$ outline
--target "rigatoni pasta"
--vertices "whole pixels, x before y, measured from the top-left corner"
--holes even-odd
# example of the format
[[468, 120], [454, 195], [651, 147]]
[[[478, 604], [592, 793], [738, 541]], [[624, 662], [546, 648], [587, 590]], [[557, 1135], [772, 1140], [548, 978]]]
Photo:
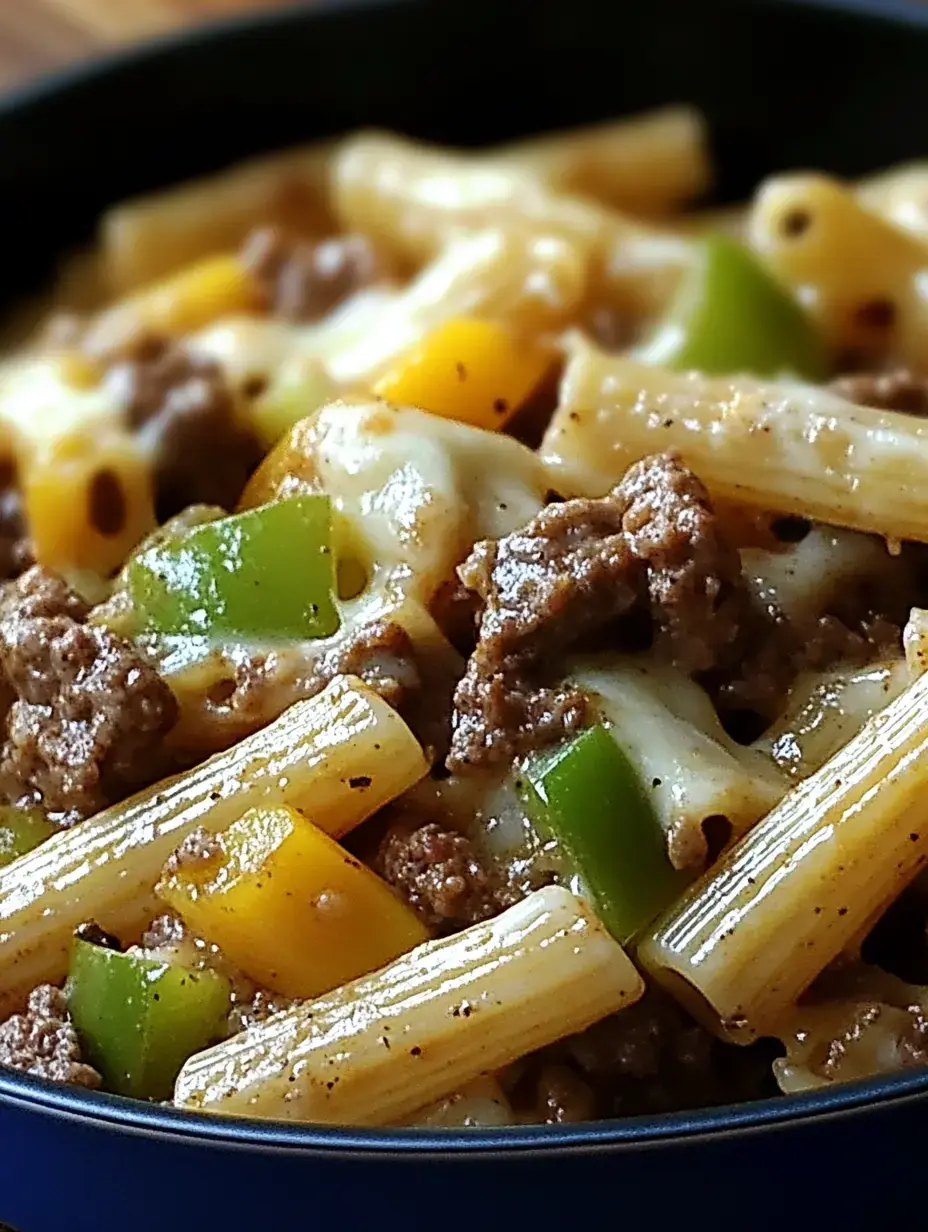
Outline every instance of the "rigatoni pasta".
[[451, 150], [373, 129], [272, 155], [108, 210], [96, 246], [63, 261], [57, 284], [11, 323], [0, 368], [0, 1067], [208, 1113], [446, 1130], [647, 1114], [766, 1095], [925, 1062], [914, 1042], [925, 992], [892, 974], [925, 952], [925, 614], [928, 610], [928, 367], [921, 164], [853, 184], [787, 169], [738, 206], [700, 199], [713, 180], [707, 123], [692, 107], [678, 106], [481, 150]]
[[298, 803], [309, 809], [316, 824], [335, 835], [343, 834], [422, 777], [427, 768], [420, 747], [408, 729], [385, 703], [358, 681], [339, 677], [315, 699], [299, 703], [255, 736], [197, 768], [59, 835], [52, 841], [0, 871], [0, 917], [4, 923], [0, 951], [0, 1006], [13, 1009], [34, 984], [59, 977], [66, 970], [71, 932], [83, 920], [92, 918], [107, 928], [136, 937], [152, 909], [154, 887], [166, 858], [197, 826], [219, 831], [251, 804]]
[[775, 1029], [781, 1017], [859, 928], [888, 905], [928, 861], [928, 810], [925, 805], [925, 784], [928, 773], [928, 681], [922, 676], [817, 771], [794, 790], [660, 922], [638, 951], [648, 970], [682, 995], [731, 1037], [755, 1037]]
[[579, 900], [560, 887], [539, 891], [486, 925], [477, 925], [457, 938], [427, 944], [383, 970], [330, 996], [274, 1018], [211, 1052], [192, 1058], [179, 1075], [175, 1098], [181, 1106], [237, 1115], [273, 1115], [282, 1118], [375, 1125], [392, 1123], [448, 1091], [510, 1061], [519, 1055], [636, 1001], [644, 987], [632, 964]]
[[677, 450], [716, 495], [749, 507], [800, 515], [897, 539], [928, 540], [928, 514], [919, 477], [928, 462], [928, 431], [919, 420], [904, 414], [851, 405], [833, 393], [811, 386], [668, 373], [624, 357], [611, 357], [584, 343], [577, 345], [565, 370], [560, 402], [540, 451], [555, 488], [564, 493], [600, 494], [616, 482], [631, 463], [660, 449]]

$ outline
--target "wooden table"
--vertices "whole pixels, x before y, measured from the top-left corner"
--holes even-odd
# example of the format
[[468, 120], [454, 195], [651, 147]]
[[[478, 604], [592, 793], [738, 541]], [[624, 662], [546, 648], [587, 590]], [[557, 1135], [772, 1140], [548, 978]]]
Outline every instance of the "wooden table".
[[0, 90], [16, 85], [34, 76], [136, 39], [165, 33], [180, 26], [264, 7], [273, 7], [288, 3], [308, 3], [312, 0], [0, 0]]

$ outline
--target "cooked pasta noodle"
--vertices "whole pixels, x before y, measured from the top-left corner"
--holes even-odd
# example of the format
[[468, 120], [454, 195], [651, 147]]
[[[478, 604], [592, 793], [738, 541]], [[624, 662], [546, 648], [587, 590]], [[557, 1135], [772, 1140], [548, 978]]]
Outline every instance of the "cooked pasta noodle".
[[680, 208], [706, 191], [711, 181], [705, 121], [695, 108], [670, 106], [627, 120], [605, 123], [527, 140], [485, 152], [506, 166], [524, 169], [556, 191], [580, 194], [641, 216], [660, 216]]
[[928, 540], [928, 505], [919, 475], [928, 464], [928, 428], [911, 416], [852, 405], [825, 389], [788, 382], [765, 383], [745, 378], [705, 378], [695, 374], [671, 374], [624, 357], [611, 357], [586, 344], [578, 344], [564, 374], [560, 402], [540, 450], [555, 489], [565, 494], [599, 495], [608, 490], [635, 460], [661, 449], [676, 449], [715, 494], [750, 507], [804, 516], [897, 539]]
[[306, 807], [316, 824], [336, 836], [346, 832], [419, 779], [428, 769], [420, 747], [397, 714], [359, 681], [340, 676], [316, 698], [294, 706], [277, 721], [232, 749], [65, 832], [0, 871], [0, 1009], [12, 1009], [37, 982], [59, 979], [66, 970], [72, 932], [86, 918], [128, 935], [137, 934], [153, 912], [153, 889], [167, 857], [197, 825], [218, 832], [250, 806], [260, 803], [290, 803]]
[[427, 943], [380, 971], [293, 1011], [283, 1013], [216, 1048], [190, 1059], [178, 1078], [175, 1100], [182, 1106], [225, 1113], [374, 1125], [393, 1123], [445, 1093], [536, 1048], [639, 999], [644, 986], [631, 963], [582, 902], [561, 887], [542, 889], [486, 924], [476, 925], [458, 937]]
[[775, 1028], [779, 1018], [862, 925], [888, 904], [928, 861], [928, 813], [925, 806], [925, 785], [928, 774], [928, 678], [921, 677], [863, 727], [861, 732], [791, 793], [658, 923], [638, 952], [647, 969], [733, 1040], [752, 1039]]
[[331, 148], [326, 143], [256, 159], [225, 172], [118, 205], [106, 213], [101, 224], [100, 238], [104, 268], [112, 292], [118, 295], [132, 292], [197, 260], [233, 249], [254, 226], [277, 223], [310, 234], [325, 228], [331, 221], [326, 202], [326, 184]]
[[0, 366], [0, 1066], [219, 1113], [444, 1130], [630, 1115], [763, 1095], [772, 1079], [765, 1034], [786, 1042], [776, 1076], [786, 1090], [928, 1061], [919, 1043], [925, 992], [863, 962], [895, 969], [925, 954], [928, 572], [928, 172], [917, 162], [852, 185], [812, 172], [770, 176], [744, 205], [701, 201], [713, 180], [707, 124], [690, 106], [464, 152], [372, 129], [270, 155], [109, 209], [94, 247], [63, 260], [56, 286], [9, 325]]
[[924, 340], [928, 309], [925, 293], [928, 252], [922, 243], [863, 207], [851, 190], [826, 177], [809, 175], [777, 178], [767, 182], [756, 199], [749, 226], [750, 241], [780, 278], [793, 287], [801, 302], [813, 313], [834, 345], [873, 359], [889, 355], [922, 367], [927, 359]]

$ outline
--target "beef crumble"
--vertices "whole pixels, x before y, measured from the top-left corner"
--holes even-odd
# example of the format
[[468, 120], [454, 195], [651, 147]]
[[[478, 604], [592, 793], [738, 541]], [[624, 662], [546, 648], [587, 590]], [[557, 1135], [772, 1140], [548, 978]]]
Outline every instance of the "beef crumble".
[[359, 233], [339, 236], [313, 242], [290, 236], [275, 228], [262, 228], [249, 235], [242, 250], [242, 261], [261, 287], [267, 309], [277, 317], [296, 322], [309, 322], [321, 318], [352, 294], [375, 282], [383, 273], [381, 262], [368, 239]]
[[646, 613], [669, 659], [688, 672], [706, 671], [732, 654], [749, 600], [742, 580], [739, 553], [722, 537], [703, 485], [674, 455], [652, 455], [633, 466], [606, 498], [563, 501], [545, 508], [524, 528], [500, 540], [479, 542], [458, 572], [463, 582], [483, 600], [478, 642], [455, 694], [455, 716], [449, 767], [458, 772], [512, 759], [520, 751], [549, 742], [584, 725], [585, 700], [572, 690], [552, 688], [544, 681], [541, 666], [592, 634], [638, 609]]
[[433, 822], [416, 827], [400, 823], [388, 830], [380, 845], [374, 862], [381, 875], [402, 894], [427, 926], [444, 933], [452, 932], [497, 915], [514, 901], [515, 896], [494, 872], [482, 864], [467, 836]]
[[218, 365], [211, 358], [197, 355], [179, 343], [163, 339], [151, 339], [130, 358], [115, 363], [107, 373], [106, 382], [125, 409], [128, 425], [151, 443], [153, 450], [157, 516], [161, 522], [193, 504], [217, 505], [225, 509], [233, 509], [252, 470], [261, 458], [260, 447], [252, 432], [239, 422], [232, 393]]
[[525, 1059], [513, 1072], [515, 1084], [511, 1096], [515, 1105], [546, 1121], [570, 1121], [613, 1116], [647, 1115], [758, 1098], [774, 1092], [770, 1069], [771, 1048], [764, 1044], [739, 1049], [723, 1044], [690, 1017], [673, 999], [658, 988], [650, 988], [639, 1002]]
[[887, 616], [866, 611], [859, 616], [824, 613], [805, 622], [791, 621], [778, 611], [755, 612], [742, 629], [742, 653], [729, 671], [711, 675], [704, 680], [724, 719], [744, 712], [758, 717], [764, 725], [774, 718], [795, 676], [806, 671], [822, 671], [838, 663], [859, 666], [901, 653], [902, 626]]
[[102, 1084], [98, 1071], [82, 1062], [79, 1040], [69, 1017], [66, 998], [61, 990], [49, 985], [41, 985], [30, 993], [25, 1013], [14, 1015], [0, 1026], [0, 1065], [52, 1081], [96, 1089]]
[[36, 566], [10, 585], [0, 605], [0, 665], [11, 700], [0, 762], [0, 791], [10, 801], [38, 804], [64, 822], [76, 821], [118, 800], [157, 776], [159, 766], [152, 752], [176, 719], [177, 707], [173, 694], [136, 648], [107, 629], [83, 624], [88, 607], [62, 580]]
[[880, 373], [863, 372], [846, 374], [833, 380], [829, 386], [832, 391], [850, 402], [873, 408], [903, 412], [919, 415], [928, 415], [928, 379], [916, 375], [907, 369], [900, 368], [888, 372]]

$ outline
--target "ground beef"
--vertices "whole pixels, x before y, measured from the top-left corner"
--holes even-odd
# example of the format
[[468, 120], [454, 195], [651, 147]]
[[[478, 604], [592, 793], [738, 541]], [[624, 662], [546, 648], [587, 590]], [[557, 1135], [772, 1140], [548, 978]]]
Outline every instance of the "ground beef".
[[69, 823], [116, 801], [158, 775], [153, 751], [175, 720], [178, 707], [171, 691], [133, 646], [105, 628], [81, 624], [87, 606], [59, 579], [35, 566], [9, 587], [0, 606], [0, 667], [13, 698], [6, 721], [6, 736], [0, 757], [0, 791], [9, 800], [35, 803]]
[[212, 359], [194, 354], [180, 343], [152, 339], [131, 358], [117, 362], [109, 370], [106, 383], [124, 407], [129, 425], [151, 444], [154, 459], [157, 515], [162, 522], [192, 504], [216, 505], [228, 510], [235, 506], [248, 477], [260, 459], [260, 448], [253, 434], [238, 421], [233, 396], [218, 365]]
[[229, 1014], [228, 1025], [229, 1034], [237, 1034], [257, 1024], [262, 1023], [275, 1014], [288, 1010], [298, 1004], [295, 1000], [258, 988], [253, 993], [250, 998], [236, 1000]]
[[[849, 603], [842, 615], [826, 613], [804, 622], [790, 621], [777, 611], [754, 611], [743, 624], [741, 634], [741, 651], [728, 671], [708, 675], [704, 681], [724, 718], [747, 713], [757, 717], [758, 725], [764, 726], [776, 715], [790, 686], [797, 675], [807, 671], [822, 671], [839, 663], [857, 667], [902, 652], [902, 627], [897, 621], [865, 609], [855, 615]], [[745, 737], [751, 738], [758, 733], [749, 729]]]
[[917, 376], [908, 370], [902, 368], [882, 373], [856, 373], [843, 375], [831, 382], [829, 389], [851, 402], [874, 408], [904, 412], [920, 415], [928, 415], [928, 378]]
[[774, 1085], [770, 1070], [771, 1048], [765, 1045], [746, 1048], [724, 1045], [692, 1019], [671, 997], [652, 987], [638, 1003], [600, 1021], [586, 1031], [533, 1054], [514, 1070], [513, 1103], [545, 1121], [587, 1119], [594, 1117], [645, 1115], [714, 1105], [773, 1094]]
[[514, 901], [514, 896], [502, 882], [478, 857], [469, 839], [462, 834], [433, 822], [416, 827], [400, 823], [388, 830], [375, 857], [376, 868], [387, 881], [398, 889], [427, 925], [443, 933], [451, 932], [494, 916]]
[[261, 286], [267, 307], [274, 315], [291, 321], [306, 322], [319, 319], [355, 292], [375, 282], [383, 273], [380, 260], [367, 238], [359, 234], [341, 236], [313, 242], [286, 235], [278, 229], [266, 228], [253, 232], [246, 241], [242, 253], [242, 260]]
[[12, 1017], [0, 1026], [0, 1065], [56, 1082], [92, 1088], [100, 1087], [101, 1079], [96, 1070], [82, 1062], [79, 1041], [69, 1018], [65, 996], [60, 990], [49, 985], [41, 985], [29, 995], [26, 1013]]
[[722, 537], [701, 482], [673, 455], [654, 455], [632, 466], [616, 489], [600, 500], [567, 500], [544, 508], [526, 527], [500, 540], [480, 542], [458, 572], [463, 582], [483, 600], [478, 642], [455, 694], [455, 717], [449, 767], [456, 772], [509, 760], [519, 752], [555, 739], [585, 722], [585, 705], [578, 694], [548, 687], [540, 666], [636, 609], [647, 616], [669, 660], [690, 672], [705, 671], [733, 653], [748, 600], [742, 580], [739, 555]]
[[338, 675], [346, 674], [358, 676], [397, 710], [403, 710], [423, 686], [414, 647], [407, 631], [394, 621], [379, 620], [362, 627], [347, 643], [324, 656], [315, 669], [320, 681], [325, 684]]

